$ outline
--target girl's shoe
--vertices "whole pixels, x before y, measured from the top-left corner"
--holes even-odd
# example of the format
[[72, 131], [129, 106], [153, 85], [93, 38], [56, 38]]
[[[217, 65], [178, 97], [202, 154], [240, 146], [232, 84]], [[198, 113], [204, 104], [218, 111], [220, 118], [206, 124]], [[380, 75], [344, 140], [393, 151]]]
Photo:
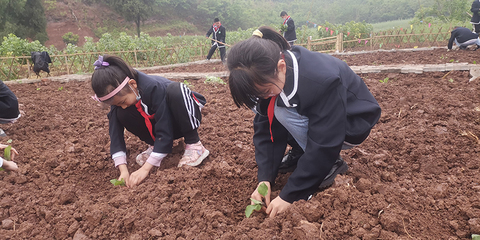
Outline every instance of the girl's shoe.
[[146, 162], [150, 155], [153, 151], [154, 146], [150, 146], [147, 150], [143, 152], [138, 155], [137, 154], [136, 160], [137, 164], [141, 166]]
[[185, 148], [185, 152], [180, 161], [178, 165], [178, 167], [182, 167], [183, 165], [196, 166], [197, 166], [202, 163], [203, 160], [209, 155], [209, 151], [204, 147], [200, 141], [194, 144], [186, 144]]

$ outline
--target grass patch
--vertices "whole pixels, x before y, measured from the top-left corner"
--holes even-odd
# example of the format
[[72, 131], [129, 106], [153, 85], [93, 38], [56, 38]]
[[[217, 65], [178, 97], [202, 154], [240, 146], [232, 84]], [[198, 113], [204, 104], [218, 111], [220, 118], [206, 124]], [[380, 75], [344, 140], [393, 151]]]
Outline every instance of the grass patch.
[[414, 19], [413, 18], [409, 18], [411, 19], [398, 20], [383, 22], [377, 23], [373, 23], [372, 25], [375, 32], [381, 31], [390, 30], [394, 28], [408, 28], [410, 27], [410, 23], [409, 22]]

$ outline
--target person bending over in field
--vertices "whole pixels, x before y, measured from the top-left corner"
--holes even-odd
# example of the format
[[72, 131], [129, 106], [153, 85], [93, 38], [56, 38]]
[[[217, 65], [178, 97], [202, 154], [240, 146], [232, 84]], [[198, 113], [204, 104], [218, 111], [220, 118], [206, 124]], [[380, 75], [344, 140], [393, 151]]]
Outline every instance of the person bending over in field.
[[[1, 157], [0, 158], [0, 167], [7, 171], [14, 171], [18, 170], [18, 166], [17, 165], [14, 161], [15, 156], [19, 154], [18, 153], [14, 148], [11, 148], [10, 151], [10, 160], [7, 161], [7, 160]], [[4, 149], [8, 147], [8, 145], [2, 144], [0, 144], [0, 149]]]
[[464, 50], [470, 45], [476, 45], [474, 49], [475, 51], [479, 46], [480, 48], [480, 39], [478, 34], [474, 32], [467, 28], [461, 27], [456, 26], [451, 32], [451, 36], [448, 43], [448, 50], [451, 50], [454, 42], [460, 49]]
[[[108, 115], [109, 121], [110, 149], [115, 165], [121, 171], [118, 180], [124, 179], [127, 186], [132, 187], [137, 185], [145, 179], [153, 166], [159, 167], [164, 157], [172, 150], [173, 140], [183, 137], [186, 145], [184, 154], [179, 162], [178, 167], [186, 165], [197, 166], [209, 155], [209, 151], [202, 145], [197, 131], [201, 122], [201, 109], [206, 104], [206, 100], [201, 94], [191, 91], [185, 84], [171, 81], [163, 77], [148, 75], [132, 68], [123, 60], [117, 56], [103, 55], [94, 64], [95, 70], [92, 76], [91, 85], [95, 93], [94, 100], [112, 105]], [[147, 150], [137, 156], [136, 162], [142, 167], [130, 175], [127, 168], [126, 153], [126, 147], [124, 139], [124, 128], [151, 146]]]
[[[340, 150], [353, 147], [363, 142], [379, 119], [381, 114], [381, 108], [361, 78], [353, 72], [345, 62], [329, 55], [310, 51], [300, 46], [291, 46], [274, 28], [262, 27], [254, 31], [252, 37], [236, 44], [231, 48], [227, 62], [229, 73], [229, 85], [232, 97], [236, 105], [254, 109], [257, 113], [254, 119], [254, 132], [253, 141], [255, 148], [255, 157], [258, 167], [258, 182], [257, 189], [251, 194], [252, 198], [261, 201], [262, 197], [258, 191], [260, 184], [265, 183], [269, 189], [265, 198], [266, 212], [271, 218], [282, 212], [294, 202], [303, 199], [307, 200], [317, 191], [332, 185], [336, 176], [345, 173], [348, 169], [347, 163], [340, 156]], [[296, 167], [278, 196], [270, 202], [271, 187], [274, 183], [285, 151], [289, 133], [304, 151], [298, 162]]]
[[[14, 93], [9, 89], [7, 85], [5, 85], [0, 79], [0, 124], [14, 123], [21, 115], [19, 108], [18, 100]], [[1, 129], [0, 130], [0, 137], [4, 137], [6, 136], [5, 132]]]

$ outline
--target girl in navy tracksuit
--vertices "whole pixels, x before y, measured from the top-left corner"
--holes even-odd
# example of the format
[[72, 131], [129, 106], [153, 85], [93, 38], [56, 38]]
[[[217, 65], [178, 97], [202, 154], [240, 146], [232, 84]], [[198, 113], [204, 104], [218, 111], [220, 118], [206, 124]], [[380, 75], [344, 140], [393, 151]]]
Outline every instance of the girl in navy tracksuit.
[[[262, 27], [255, 31], [252, 37], [233, 46], [230, 51], [227, 63], [230, 72], [229, 83], [231, 94], [236, 105], [255, 109], [257, 113], [254, 120], [254, 134], [255, 156], [258, 167], [258, 184], [266, 183], [269, 189], [265, 199], [267, 206], [266, 212], [272, 217], [283, 211], [293, 202], [302, 199], [307, 199], [320, 188], [324, 188], [333, 184], [336, 175], [346, 173], [348, 166], [340, 156], [340, 150], [350, 148], [363, 142], [379, 119], [381, 110], [377, 102], [361, 78], [350, 69], [345, 62], [328, 55], [310, 51], [302, 47], [295, 46], [291, 47], [281, 35], [269, 27]], [[298, 161], [297, 167], [291, 175], [278, 197], [270, 202], [271, 186], [274, 182], [286, 148], [288, 134], [292, 135], [305, 152]], [[263, 200], [257, 189], [252, 194], [252, 199]]]
[[[92, 76], [92, 88], [95, 93], [94, 99], [111, 105], [111, 109], [108, 114], [109, 122], [109, 131], [111, 143], [110, 149], [115, 165], [119, 167], [120, 173], [118, 180], [124, 179], [128, 187], [137, 185], [146, 177], [153, 166], [160, 166], [161, 162], [166, 155], [172, 151], [173, 140], [183, 137], [186, 145], [184, 154], [179, 163], [179, 167], [184, 165], [197, 166], [208, 156], [209, 151], [205, 149], [200, 141], [197, 130], [200, 125], [201, 119], [200, 111], [206, 102], [205, 98], [201, 94], [191, 91], [185, 84], [171, 81], [163, 77], [147, 75], [128, 66], [125, 61], [115, 56], [101, 56], [94, 64], [95, 70]], [[126, 147], [124, 139], [124, 129], [130, 131], [152, 147], [137, 156], [137, 163], [143, 167], [129, 175], [126, 163]]]

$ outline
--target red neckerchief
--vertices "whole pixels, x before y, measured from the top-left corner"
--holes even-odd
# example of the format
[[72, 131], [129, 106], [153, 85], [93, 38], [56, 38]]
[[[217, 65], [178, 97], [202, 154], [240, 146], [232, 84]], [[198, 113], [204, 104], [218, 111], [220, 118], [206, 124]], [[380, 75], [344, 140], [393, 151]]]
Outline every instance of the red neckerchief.
[[216, 26], [214, 23], [213, 28], [216, 33], [221, 25], [220, 23], [219, 26]]
[[287, 16], [287, 17], [284, 21], [283, 25], [287, 24], [286, 23], [290, 18], [290, 16]]
[[272, 130], [271, 128], [273, 120], [274, 114], [275, 102], [277, 95], [272, 97], [271, 98], [268, 106], [267, 113], [267, 114], [269, 122], [271, 138], [271, 141], [274, 142], [273, 137]]
[[155, 138], [153, 134], [153, 128], [150, 120], [153, 119], [155, 114], [149, 115], [147, 115], [145, 111], [142, 109], [141, 100], [139, 100], [135, 105], [139, 113], [144, 117], [146, 126], [149, 131], [150, 134], [153, 140], [155, 141]]

